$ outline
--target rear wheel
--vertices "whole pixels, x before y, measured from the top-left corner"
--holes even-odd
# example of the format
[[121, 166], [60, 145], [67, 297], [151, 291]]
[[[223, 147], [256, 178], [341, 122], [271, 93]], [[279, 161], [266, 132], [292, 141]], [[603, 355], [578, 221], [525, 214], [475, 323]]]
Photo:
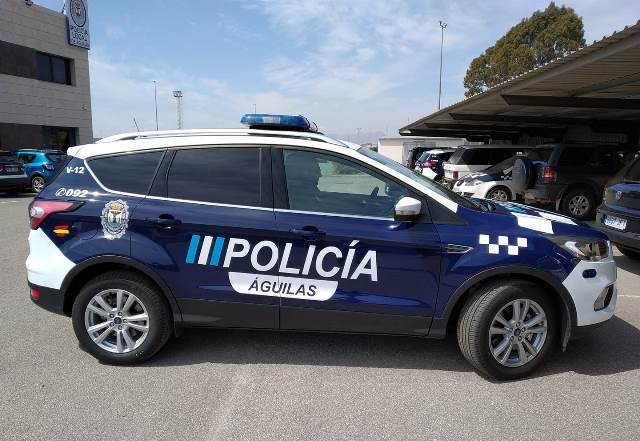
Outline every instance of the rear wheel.
[[46, 186], [46, 182], [44, 178], [41, 176], [34, 176], [31, 180], [31, 186], [33, 190], [37, 193], [41, 192], [44, 188]]
[[640, 252], [624, 247], [621, 246], [616, 244], [617, 247], [623, 255], [635, 260], [640, 260]]
[[580, 220], [585, 220], [592, 217], [595, 209], [595, 199], [591, 191], [585, 188], [580, 188], [569, 191], [563, 198], [561, 204], [561, 211], [562, 213]]
[[512, 196], [510, 191], [507, 187], [501, 186], [497, 186], [490, 189], [487, 193], [486, 198], [498, 201], [506, 202], [511, 200]]
[[171, 335], [171, 316], [169, 308], [162, 297], [146, 279], [130, 272], [122, 271], [113, 271], [100, 276], [89, 282], [80, 292], [74, 302], [72, 313], [72, 319], [75, 333], [82, 347], [100, 360], [112, 364], [131, 364], [143, 362], [151, 357], [165, 345]]
[[504, 380], [510, 380], [525, 377], [537, 369], [545, 360], [556, 339], [557, 318], [555, 308], [543, 293], [540, 287], [530, 282], [518, 280], [503, 280], [480, 289], [464, 306], [458, 321], [458, 342], [463, 354], [476, 370], [489, 377]]

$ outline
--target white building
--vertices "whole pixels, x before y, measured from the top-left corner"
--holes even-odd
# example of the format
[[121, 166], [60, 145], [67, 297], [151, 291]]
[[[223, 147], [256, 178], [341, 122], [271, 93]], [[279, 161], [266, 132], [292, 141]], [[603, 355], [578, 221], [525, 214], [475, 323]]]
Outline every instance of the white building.
[[[69, 146], [93, 142], [88, 55], [88, 49], [69, 44], [66, 15], [36, 5], [24, 0], [0, 0], [0, 150], [14, 150], [21, 148], [48, 147], [65, 149]], [[71, 4], [76, 20], [79, 16], [88, 27], [86, 0], [73, 0]]]
[[467, 143], [466, 139], [460, 138], [437, 137], [401, 136], [395, 137], [383, 137], [378, 139], [378, 152], [402, 164], [406, 164], [410, 151], [417, 147], [456, 147]]

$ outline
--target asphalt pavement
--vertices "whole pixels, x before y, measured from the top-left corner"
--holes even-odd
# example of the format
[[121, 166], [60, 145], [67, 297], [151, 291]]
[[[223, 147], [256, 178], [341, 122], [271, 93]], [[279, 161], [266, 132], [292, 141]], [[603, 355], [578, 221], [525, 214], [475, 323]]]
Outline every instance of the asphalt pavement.
[[69, 440], [105, 439], [110, 440], [355, 440], [566, 439], [631, 440], [640, 438], [640, 263], [617, 254], [619, 301], [616, 317], [581, 340], [573, 341], [566, 352], [556, 352], [542, 370], [530, 379], [507, 383], [491, 382], [477, 375], [464, 360], [453, 337], [442, 341], [414, 338], [250, 331], [188, 330], [149, 362], [137, 367], [117, 367], [101, 364], [79, 348], [69, 318], [49, 313], [32, 304], [28, 294], [24, 262], [28, 253], [26, 208], [31, 196], [0, 197], [0, 439]]

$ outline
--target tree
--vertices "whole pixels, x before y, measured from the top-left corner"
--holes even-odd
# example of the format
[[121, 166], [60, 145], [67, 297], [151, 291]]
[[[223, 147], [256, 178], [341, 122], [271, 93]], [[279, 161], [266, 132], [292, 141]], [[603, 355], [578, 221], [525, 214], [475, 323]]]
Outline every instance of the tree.
[[524, 19], [517, 25], [513, 27], [499, 40], [471, 62], [464, 78], [465, 96], [469, 97], [523, 73], [547, 63], [556, 58], [564, 55], [585, 45], [584, 32], [582, 18], [577, 15], [573, 9], [565, 6], [557, 7], [553, 1], [544, 11], [535, 11], [531, 17]]

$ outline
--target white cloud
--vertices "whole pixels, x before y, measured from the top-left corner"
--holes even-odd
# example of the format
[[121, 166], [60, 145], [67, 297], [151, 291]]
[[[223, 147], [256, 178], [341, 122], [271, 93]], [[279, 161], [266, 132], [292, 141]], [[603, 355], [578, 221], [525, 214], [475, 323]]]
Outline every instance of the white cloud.
[[119, 40], [125, 37], [126, 33], [125, 33], [124, 29], [119, 26], [115, 25], [108, 25], [106, 28], [106, 33], [107, 37], [113, 40]]

